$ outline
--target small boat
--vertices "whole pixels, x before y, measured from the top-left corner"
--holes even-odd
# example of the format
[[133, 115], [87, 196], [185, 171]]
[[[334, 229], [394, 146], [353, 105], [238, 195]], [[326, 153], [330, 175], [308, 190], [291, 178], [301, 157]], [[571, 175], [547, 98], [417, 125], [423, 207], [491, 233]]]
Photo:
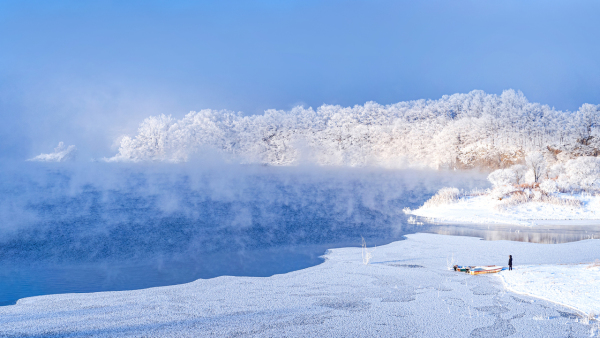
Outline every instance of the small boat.
[[456, 271], [467, 272], [469, 271], [469, 267], [467, 266], [461, 266], [455, 265], [453, 267], [455, 272]]
[[503, 267], [495, 265], [491, 265], [489, 266], [476, 266], [468, 267], [468, 273], [473, 274], [471, 275], [490, 273], [496, 273], [501, 271]]

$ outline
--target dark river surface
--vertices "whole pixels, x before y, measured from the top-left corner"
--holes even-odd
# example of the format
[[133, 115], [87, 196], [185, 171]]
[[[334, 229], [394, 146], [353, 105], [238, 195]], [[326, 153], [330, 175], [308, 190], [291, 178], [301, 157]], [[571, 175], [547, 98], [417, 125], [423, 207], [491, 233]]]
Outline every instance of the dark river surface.
[[19, 298], [50, 294], [129, 290], [185, 283], [201, 278], [212, 278], [225, 275], [238, 276], [269, 276], [306, 268], [320, 263], [326, 249], [360, 245], [363, 236], [369, 246], [380, 245], [403, 239], [404, 235], [419, 232], [479, 237], [489, 240], [512, 240], [542, 243], [560, 243], [600, 237], [600, 233], [587, 226], [565, 227], [538, 226], [534, 228], [505, 226], [422, 224], [409, 224], [402, 208], [417, 208], [443, 186], [469, 188], [485, 186], [485, 176], [475, 173], [460, 174], [429, 171], [340, 170], [240, 167], [211, 168], [200, 170], [140, 169], [105, 167], [86, 170], [37, 167], [12, 173], [0, 183], [0, 305], [14, 304]]

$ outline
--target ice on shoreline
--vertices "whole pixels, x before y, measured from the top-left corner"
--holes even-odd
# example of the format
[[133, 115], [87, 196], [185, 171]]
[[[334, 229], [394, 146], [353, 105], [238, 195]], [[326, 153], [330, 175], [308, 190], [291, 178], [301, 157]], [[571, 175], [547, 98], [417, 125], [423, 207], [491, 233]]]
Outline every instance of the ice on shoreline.
[[327, 252], [325, 262], [310, 268], [265, 278], [251, 277], [221, 277], [180, 285], [131, 291], [52, 295], [22, 299], [16, 305], [0, 307], [0, 335], [15, 336], [125, 337], [132, 336], [164, 337], [231, 336], [305, 336], [309, 337], [366, 336], [396, 337], [401, 336], [435, 337], [454, 336], [503, 336], [515, 334], [519, 336], [540, 337], [573, 335], [586, 336], [597, 333], [597, 324], [584, 322], [585, 317], [572, 310], [550, 302], [507, 292], [498, 275], [473, 276], [452, 271], [450, 267], [455, 263], [467, 265], [486, 264], [506, 265], [508, 254], [513, 254], [517, 270], [526, 265], [590, 262], [598, 258], [598, 240], [590, 240], [555, 245], [502, 241], [484, 241], [476, 238], [413, 233], [406, 240], [376, 247], [370, 265], [363, 264], [361, 247], [332, 249]]
[[464, 197], [455, 202], [419, 208], [415, 210], [406, 211], [407, 214], [423, 217], [431, 221], [450, 223], [504, 224], [529, 226], [546, 224], [563, 225], [575, 224], [580, 225], [600, 225], [600, 212], [596, 204], [600, 203], [598, 197], [592, 196], [560, 194], [560, 197], [578, 199], [582, 202], [582, 206], [578, 208], [533, 201], [503, 208], [502, 212], [497, 206], [502, 202], [487, 195]]

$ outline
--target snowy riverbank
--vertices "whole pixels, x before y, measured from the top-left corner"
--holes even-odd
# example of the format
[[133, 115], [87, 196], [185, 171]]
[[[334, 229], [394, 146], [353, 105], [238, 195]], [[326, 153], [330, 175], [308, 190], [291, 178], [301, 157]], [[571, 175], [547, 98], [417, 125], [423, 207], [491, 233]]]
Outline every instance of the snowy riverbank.
[[584, 195], [556, 194], [557, 198], [580, 200], [580, 207], [575, 207], [564, 205], [559, 205], [546, 202], [530, 201], [525, 203], [513, 205], [507, 205], [506, 200], [503, 201], [486, 194], [486, 195], [464, 197], [452, 202], [433, 205], [426, 205], [414, 210], [406, 211], [408, 214], [423, 217], [435, 222], [456, 223], [498, 224], [531, 225], [543, 225], [547, 224], [558, 225], [564, 224], [583, 225], [600, 225], [600, 198], [596, 196]]
[[[599, 240], [552, 245], [502, 241], [483, 241], [477, 238], [421, 234], [407, 235], [408, 239], [372, 249], [373, 259], [369, 265], [363, 265], [361, 248], [344, 248], [329, 250], [324, 263], [310, 268], [266, 278], [222, 277], [173, 286], [131, 291], [41, 296], [23, 299], [13, 306], [0, 307], [0, 336], [111, 336], [154, 336], [158, 337], [183, 336], [390, 336], [501, 336], [513, 334], [542, 337], [597, 334], [597, 325], [575, 311], [547, 301], [507, 292], [499, 275], [472, 276], [449, 270], [452, 264], [506, 264], [508, 253], [515, 257], [515, 277], [528, 265], [546, 264], [549, 271], [561, 264], [591, 262], [597, 259]], [[547, 278], [534, 278], [531, 283], [543, 285], [537, 289], [549, 291], [544, 297], [554, 301], [552, 284]], [[584, 270], [572, 275], [571, 281], [576, 284]], [[503, 272], [504, 280], [510, 283], [509, 272]], [[569, 304], [577, 309], [579, 304]]]
[[600, 260], [595, 263], [589, 264], [533, 265], [522, 265], [512, 271], [502, 271], [500, 275], [507, 289], [514, 292], [533, 296], [562, 304], [594, 317], [600, 315], [600, 266]]

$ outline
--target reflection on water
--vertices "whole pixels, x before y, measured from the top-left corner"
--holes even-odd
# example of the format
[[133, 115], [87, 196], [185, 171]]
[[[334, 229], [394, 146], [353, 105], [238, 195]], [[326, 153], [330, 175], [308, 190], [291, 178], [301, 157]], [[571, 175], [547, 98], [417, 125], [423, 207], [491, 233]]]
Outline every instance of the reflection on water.
[[548, 244], [555, 244], [571, 242], [589, 239], [600, 239], [600, 226], [594, 226], [569, 225], [535, 226], [497, 225], [460, 225], [438, 224], [425, 224], [421, 232], [448, 235], [477, 237], [492, 241], [499, 240], [504, 240]]

